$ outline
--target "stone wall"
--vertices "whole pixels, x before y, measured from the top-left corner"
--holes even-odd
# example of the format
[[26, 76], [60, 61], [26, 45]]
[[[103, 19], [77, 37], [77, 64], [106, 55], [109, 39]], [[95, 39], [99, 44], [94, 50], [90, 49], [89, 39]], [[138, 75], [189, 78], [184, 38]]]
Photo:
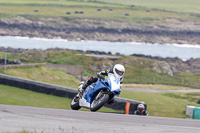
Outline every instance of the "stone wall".
[[[83, 80], [83, 76], [82, 74], [83, 70], [82, 66], [73, 65], [69, 65], [53, 64], [37, 63], [23, 63], [19, 64], [8, 64], [6, 65], [7, 68], [20, 67], [34, 67], [40, 65], [46, 65], [48, 68], [53, 69], [58, 69], [63, 71], [71, 75], [72, 75], [80, 80]], [[3, 69], [5, 66], [0, 64], [0, 69]]]
[[[6, 68], [10, 68], [21, 67], [34, 67], [40, 65], [44, 65], [44, 63], [23, 63], [19, 64], [8, 64], [7, 63]], [[0, 69], [3, 69], [5, 66], [4, 65], [0, 65]]]
[[79, 79], [82, 80], [82, 75], [83, 71], [82, 66], [71, 65], [67, 65], [55, 64], [46, 64], [47, 67], [51, 69], [58, 69], [63, 71], [74, 76]]

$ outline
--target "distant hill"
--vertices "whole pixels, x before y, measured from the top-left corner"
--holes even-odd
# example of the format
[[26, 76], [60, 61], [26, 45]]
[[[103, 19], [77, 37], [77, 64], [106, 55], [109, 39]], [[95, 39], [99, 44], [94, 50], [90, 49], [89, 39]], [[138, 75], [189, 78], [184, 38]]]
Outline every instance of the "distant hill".
[[165, 43], [194, 44], [200, 45], [200, 28], [199, 9], [198, 5], [200, 5], [199, 1], [195, 0], [175, 0], [172, 2], [169, 0], [162, 1], [158, 0], [154, 1], [148, 0], [118, 0], [120, 1], [112, 0], [77, 0], [73, 1], [69, 0], [66, 1], [62, 0], [57, 1], [49, 0], [42, 1], [38, 0], [29, 0], [12, 1], [0, 0], [0, 35], [37, 37], [42, 38], [60, 38], [70, 40], [93, 40], [104, 41], [127, 42], [132, 42]]

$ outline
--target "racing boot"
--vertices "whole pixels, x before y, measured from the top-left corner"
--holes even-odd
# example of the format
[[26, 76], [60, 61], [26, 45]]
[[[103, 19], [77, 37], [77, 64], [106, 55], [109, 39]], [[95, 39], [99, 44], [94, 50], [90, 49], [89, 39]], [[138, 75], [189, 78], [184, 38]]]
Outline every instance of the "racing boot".
[[82, 82], [80, 82], [78, 89], [78, 93], [80, 98], [82, 98], [82, 96], [84, 92], [87, 87], [87, 85], [86, 83], [85, 85], [83, 80]]

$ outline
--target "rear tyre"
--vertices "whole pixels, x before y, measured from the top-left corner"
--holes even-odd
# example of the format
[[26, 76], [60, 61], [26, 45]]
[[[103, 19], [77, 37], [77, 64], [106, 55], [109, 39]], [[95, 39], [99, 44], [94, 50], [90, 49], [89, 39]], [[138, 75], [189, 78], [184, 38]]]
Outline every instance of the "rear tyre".
[[78, 110], [82, 107], [79, 106], [79, 99], [80, 99], [78, 95], [77, 95], [72, 99], [71, 104], [72, 111], [73, 110]]
[[109, 94], [106, 93], [102, 91], [99, 92], [99, 93], [95, 98], [91, 104], [90, 109], [92, 111], [96, 111], [100, 109], [106, 102], [107, 104], [107, 102], [109, 98]]

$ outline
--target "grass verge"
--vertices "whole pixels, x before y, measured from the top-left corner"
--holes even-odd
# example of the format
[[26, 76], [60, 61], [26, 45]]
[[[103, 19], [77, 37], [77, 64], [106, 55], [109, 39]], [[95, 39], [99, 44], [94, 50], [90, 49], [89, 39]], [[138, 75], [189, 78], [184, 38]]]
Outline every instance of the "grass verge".
[[[44, 82], [61, 86], [69, 87], [73, 88], [77, 88], [78, 85], [80, 81], [71, 75], [67, 74], [64, 72], [60, 70], [54, 69], [55, 70], [50, 69], [45, 66], [41, 65], [41, 66], [32, 67], [14, 68], [9, 68], [6, 70], [6, 74], [9, 75], [18, 77], [26, 79], [34, 80]], [[0, 72], [3, 73], [3, 69], [1, 69]]]
[[[71, 103], [71, 99], [49, 95], [44, 94], [30, 91], [29, 90], [19, 89], [19, 88], [2, 85], [0, 85], [0, 104], [12, 105], [27, 106], [28, 106], [47, 108], [66, 109], [71, 110], [70, 103]], [[118, 111], [103, 107], [98, 111], [103, 112], [110, 112], [121, 113]], [[87, 109], [81, 109], [79, 110], [88, 111], [88, 109]]]
[[[149, 113], [150, 116], [168, 117], [177, 118], [186, 118], [185, 111], [185, 109], [186, 105], [190, 105], [199, 106], [194, 99], [194, 101], [189, 101], [179, 97], [176, 97], [176, 94], [172, 93], [148, 93], [138, 92], [126, 91], [122, 91], [120, 97], [124, 97], [130, 99], [132, 99], [140, 101], [144, 101], [147, 105], [147, 109]], [[192, 95], [190, 95], [186, 98], [192, 98]], [[173, 94], [173, 98], [172, 96]]]

